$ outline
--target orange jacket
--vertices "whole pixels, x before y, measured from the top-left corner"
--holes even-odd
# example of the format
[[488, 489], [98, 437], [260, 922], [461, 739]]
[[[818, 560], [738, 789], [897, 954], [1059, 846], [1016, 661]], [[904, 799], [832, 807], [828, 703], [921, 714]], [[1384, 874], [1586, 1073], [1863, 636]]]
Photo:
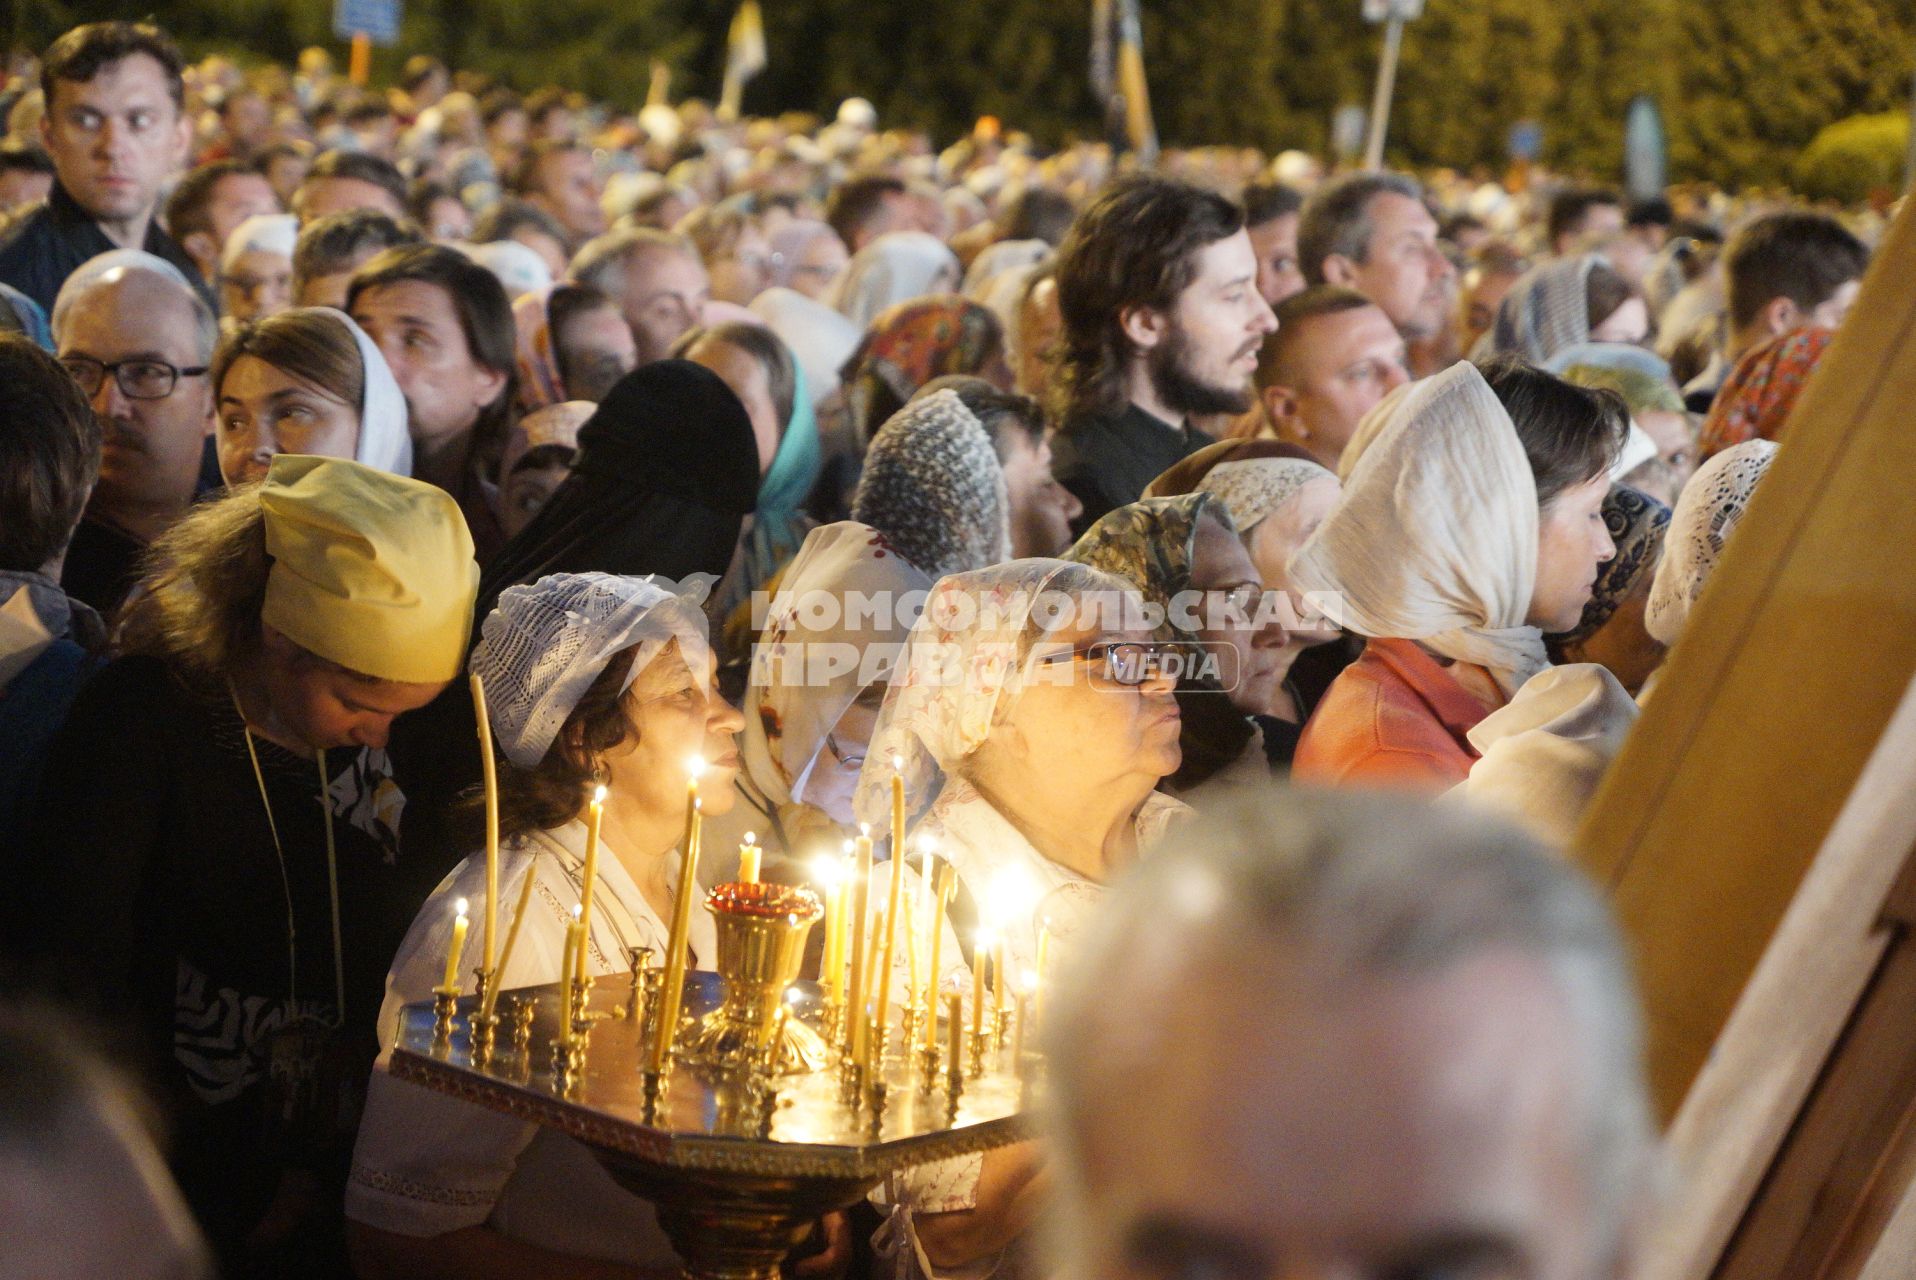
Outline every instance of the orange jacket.
[[1304, 728], [1291, 769], [1294, 781], [1329, 785], [1378, 785], [1437, 792], [1463, 781], [1480, 755], [1469, 744], [1465, 734], [1493, 711], [1412, 640], [1368, 639], [1363, 655], [1336, 678]]

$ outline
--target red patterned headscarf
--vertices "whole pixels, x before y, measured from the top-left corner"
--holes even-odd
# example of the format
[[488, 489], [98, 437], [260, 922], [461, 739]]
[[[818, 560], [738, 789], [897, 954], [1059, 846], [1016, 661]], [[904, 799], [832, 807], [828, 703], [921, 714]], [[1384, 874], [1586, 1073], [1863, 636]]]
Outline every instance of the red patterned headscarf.
[[1701, 456], [1705, 460], [1735, 445], [1754, 439], [1778, 441], [1789, 414], [1835, 333], [1827, 328], [1807, 327], [1770, 339], [1745, 354], [1724, 382], [1702, 427]]

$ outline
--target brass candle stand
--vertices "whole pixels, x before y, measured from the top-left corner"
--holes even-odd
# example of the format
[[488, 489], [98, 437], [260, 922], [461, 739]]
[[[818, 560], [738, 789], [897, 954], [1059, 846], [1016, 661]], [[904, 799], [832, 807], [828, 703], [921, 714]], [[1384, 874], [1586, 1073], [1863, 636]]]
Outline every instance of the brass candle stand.
[[817, 984], [789, 980], [814, 915], [779, 885], [740, 885], [715, 889], [711, 903], [719, 923], [719, 973], [687, 973], [679, 1029], [663, 1071], [648, 1070], [658, 1029], [660, 966], [636, 954], [633, 978], [530, 988], [500, 994], [491, 1023], [478, 1013], [481, 998], [442, 994], [404, 1009], [391, 1062], [394, 1075], [559, 1130], [590, 1147], [624, 1187], [650, 1200], [693, 1280], [777, 1280], [781, 1263], [825, 1212], [855, 1203], [886, 1175], [899, 1169], [999, 1147], [1028, 1137], [1026, 1087], [1016, 1074], [984, 1069], [989, 1031], [972, 1036], [972, 1074], [949, 1055], [907, 1039], [890, 1059], [873, 1054], [867, 1073], [836, 1052], [827, 1017], [848, 1021], [850, 1010], [829, 1011]]

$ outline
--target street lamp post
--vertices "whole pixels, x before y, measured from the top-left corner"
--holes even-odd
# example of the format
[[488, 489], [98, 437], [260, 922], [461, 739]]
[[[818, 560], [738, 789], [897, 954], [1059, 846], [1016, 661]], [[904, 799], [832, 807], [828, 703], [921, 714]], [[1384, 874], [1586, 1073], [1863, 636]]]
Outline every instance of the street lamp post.
[[1363, 0], [1363, 16], [1368, 23], [1385, 23], [1384, 44], [1372, 104], [1364, 162], [1365, 169], [1376, 170], [1383, 168], [1383, 153], [1397, 70], [1404, 22], [1420, 17], [1425, 0]]

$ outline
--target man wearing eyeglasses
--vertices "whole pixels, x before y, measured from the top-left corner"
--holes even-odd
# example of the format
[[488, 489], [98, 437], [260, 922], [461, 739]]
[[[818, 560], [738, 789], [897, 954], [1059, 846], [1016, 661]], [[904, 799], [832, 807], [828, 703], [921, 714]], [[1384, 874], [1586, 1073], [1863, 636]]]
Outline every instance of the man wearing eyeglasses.
[[155, 263], [116, 267], [67, 295], [54, 335], [59, 359], [74, 377], [102, 425], [103, 447], [99, 478], [67, 556], [61, 582], [67, 593], [110, 617], [135, 581], [141, 552], [189, 509], [195, 495], [205, 440], [213, 431], [213, 398], [208, 371], [218, 326], [202, 299]]

